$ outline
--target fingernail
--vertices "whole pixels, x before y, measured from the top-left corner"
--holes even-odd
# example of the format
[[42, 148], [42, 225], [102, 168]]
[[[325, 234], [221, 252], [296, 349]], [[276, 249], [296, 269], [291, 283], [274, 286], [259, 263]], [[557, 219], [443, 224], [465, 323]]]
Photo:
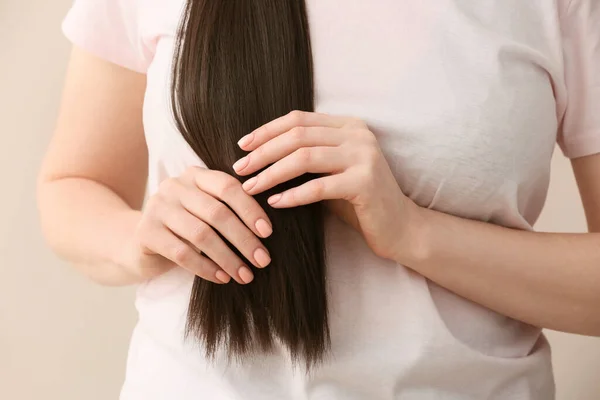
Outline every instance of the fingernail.
[[264, 238], [270, 236], [272, 232], [272, 228], [270, 224], [263, 219], [260, 219], [256, 222], [255, 226], [260, 235]]
[[249, 160], [248, 157], [243, 157], [233, 164], [233, 168], [236, 172], [241, 170], [245, 168], [247, 165]]
[[220, 270], [216, 272], [216, 278], [220, 281], [225, 284], [228, 283], [231, 279], [231, 277], [223, 271], [221, 270]]
[[238, 270], [238, 273], [241, 279], [245, 284], [249, 283], [254, 279], [254, 275], [252, 273], [247, 267], [243, 266]]
[[242, 148], [248, 145], [252, 142], [253, 138], [253, 133], [251, 133], [241, 138], [238, 142], [238, 146]]
[[250, 190], [256, 185], [257, 181], [257, 177], [253, 177], [246, 181], [242, 186], [242, 187], [245, 191], [249, 191]]
[[264, 268], [265, 267], [271, 262], [271, 258], [265, 250], [261, 248], [258, 248], [254, 253], [254, 257], [256, 261], [260, 266]]
[[282, 198], [282, 194], [278, 194], [271, 196], [268, 200], [268, 204], [272, 205], [278, 202]]

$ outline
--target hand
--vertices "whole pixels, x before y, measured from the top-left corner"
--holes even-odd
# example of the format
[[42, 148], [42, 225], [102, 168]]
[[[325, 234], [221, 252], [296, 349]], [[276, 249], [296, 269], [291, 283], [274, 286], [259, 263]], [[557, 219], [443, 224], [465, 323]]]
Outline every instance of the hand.
[[399, 248], [398, 243], [403, 236], [409, 211], [414, 204], [402, 192], [381, 152], [375, 136], [362, 121], [353, 118], [337, 117], [322, 114], [294, 111], [287, 115], [265, 124], [240, 140], [239, 146], [250, 153], [235, 163], [233, 168], [240, 175], [248, 175], [267, 167], [255, 177], [246, 181], [242, 187], [249, 194], [254, 195], [306, 173], [315, 173], [324, 175], [297, 187], [272, 196], [267, 200], [272, 207], [281, 208], [293, 207], [329, 199], [332, 210], [357, 229], [374, 252], [381, 257], [397, 260]]
[[243, 190], [239, 181], [226, 173], [194, 167], [189, 169], [181, 176], [163, 181], [157, 193], [149, 199], [133, 239], [133, 263], [136, 272], [147, 280], [177, 266], [184, 268], [204, 279], [220, 284], [228, 283], [232, 277], [240, 284], [249, 283], [254, 278], [251, 270], [226, 244], [218, 235], [217, 231], [239, 250], [241, 254], [259, 268], [267, 266], [271, 261], [266, 249], [257, 237], [268, 237], [272, 231], [271, 224], [265, 212], [255, 200]]

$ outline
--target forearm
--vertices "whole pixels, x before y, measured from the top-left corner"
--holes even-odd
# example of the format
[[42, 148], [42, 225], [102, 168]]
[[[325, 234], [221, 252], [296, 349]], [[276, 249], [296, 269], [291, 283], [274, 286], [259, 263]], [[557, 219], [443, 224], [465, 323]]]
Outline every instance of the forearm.
[[520, 231], [464, 219], [425, 209], [414, 211], [410, 240], [403, 240], [398, 261], [440, 285], [464, 297], [498, 312], [536, 326], [562, 331], [591, 335], [600, 335], [600, 234], [560, 234]]
[[76, 178], [69, 178], [40, 183], [39, 188], [39, 206], [43, 231], [52, 249], [62, 258], [68, 261], [96, 282], [108, 285], [123, 285], [137, 283], [140, 279], [128, 266], [127, 243], [131, 240], [141, 213], [133, 209], [110, 189], [92, 180]]

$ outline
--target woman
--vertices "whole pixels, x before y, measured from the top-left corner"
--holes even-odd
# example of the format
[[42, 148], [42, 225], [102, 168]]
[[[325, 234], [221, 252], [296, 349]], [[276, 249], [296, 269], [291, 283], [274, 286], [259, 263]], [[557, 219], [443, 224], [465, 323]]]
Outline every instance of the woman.
[[[57, 130], [40, 175], [39, 198], [44, 229], [52, 248], [97, 282], [109, 285], [139, 284], [136, 303], [140, 318], [132, 337], [122, 399], [553, 399], [554, 393], [549, 348], [540, 328], [600, 336], [600, 234], [538, 234], [531, 229], [543, 206], [548, 184], [550, 161], [556, 141], [572, 161], [591, 232], [600, 231], [600, 81], [600, 3], [594, 0], [441, 2], [355, 1], [307, 1], [315, 76], [316, 112], [292, 112], [255, 129], [238, 144], [250, 155], [235, 164], [236, 177], [206, 169], [175, 128], [169, 95], [173, 52], [183, 1], [77, 0], [63, 24], [64, 33], [74, 43]], [[307, 373], [294, 366], [285, 352], [258, 354], [240, 364], [217, 358], [211, 361], [183, 338], [186, 309], [194, 276], [219, 284], [249, 284], [255, 276], [214, 234], [229, 223], [228, 240], [256, 267], [268, 267], [270, 254], [259, 239], [278, 234], [253, 196], [308, 171], [323, 174], [305, 184], [269, 198], [271, 207], [288, 208], [323, 200], [332, 201], [326, 224], [330, 302], [331, 356]], [[242, 186], [239, 179], [270, 165]], [[224, 203], [232, 210], [214, 213]], [[148, 200], [141, 210], [146, 187]]]

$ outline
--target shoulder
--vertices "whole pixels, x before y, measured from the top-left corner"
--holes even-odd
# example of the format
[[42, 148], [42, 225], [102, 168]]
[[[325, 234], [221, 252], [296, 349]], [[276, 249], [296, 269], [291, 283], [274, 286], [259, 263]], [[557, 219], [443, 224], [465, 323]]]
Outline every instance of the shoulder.
[[75, 0], [63, 21], [62, 28], [66, 37], [74, 44], [106, 60], [129, 69], [139, 72], [145, 72], [153, 57], [155, 44], [161, 35], [173, 33], [176, 29], [185, 0]]

